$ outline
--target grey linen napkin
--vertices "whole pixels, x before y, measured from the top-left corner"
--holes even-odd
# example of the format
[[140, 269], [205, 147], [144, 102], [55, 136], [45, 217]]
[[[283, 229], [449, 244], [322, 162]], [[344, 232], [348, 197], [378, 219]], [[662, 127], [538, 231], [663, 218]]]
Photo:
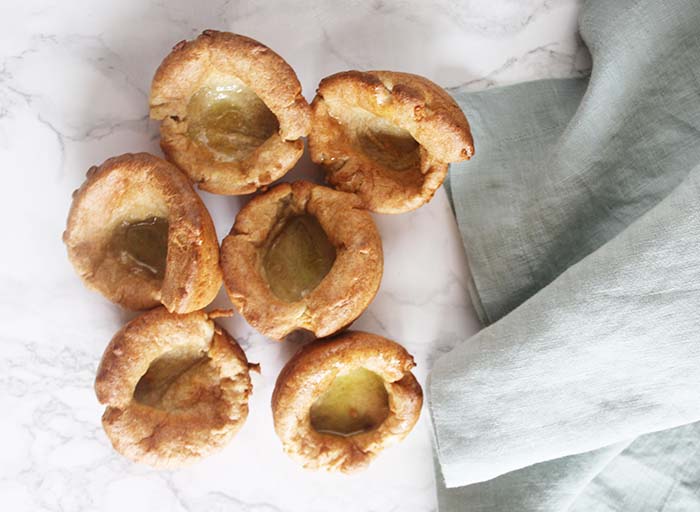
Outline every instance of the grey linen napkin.
[[589, 0], [583, 7], [579, 30], [593, 57], [590, 79], [541, 81], [476, 93], [452, 92], [471, 121], [477, 148], [474, 160], [452, 167], [449, 188], [473, 278], [470, 294], [483, 322], [491, 325], [435, 362], [428, 389], [439, 464], [447, 488], [439, 491], [440, 510], [676, 510], [700, 510], [700, 462], [686, 453], [698, 451], [700, 402], [700, 0]]

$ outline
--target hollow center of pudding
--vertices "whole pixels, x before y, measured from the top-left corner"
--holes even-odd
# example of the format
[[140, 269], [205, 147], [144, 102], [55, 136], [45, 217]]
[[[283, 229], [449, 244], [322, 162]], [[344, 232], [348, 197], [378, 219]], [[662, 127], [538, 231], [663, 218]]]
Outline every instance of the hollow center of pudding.
[[385, 420], [389, 413], [388, 395], [382, 378], [375, 373], [365, 368], [357, 368], [347, 373], [337, 376], [323, 395], [312, 406], [310, 411], [311, 425], [317, 432], [347, 437], [372, 430], [377, 427]]
[[257, 95], [240, 81], [236, 80], [224, 86], [200, 88], [191, 98], [187, 108], [188, 137], [212, 149], [218, 159], [226, 161], [242, 160], [246, 158], [278, 130], [279, 126], [277, 118]]
[[384, 166], [397, 171], [402, 171], [417, 168], [420, 164], [419, 144], [408, 131], [395, 125], [380, 117], [370, 114], [363, 117], [356, 136], [360, 147], [365, 154], [373, 160]]
[[282, 300], [292, 302], [299, 300], [316, 287], [329, 272], [336, 258], [336, 252], [323, 228], [315, 217], [311, 215], [300, 215], [288, 219], [285, 224], [272, 241], [268, 248], [263, 260], [264, 271], [269, 285], [273, 293]]
[[205, 353], [198, 349], [184, 347], [166, 353], [154, 360], [139, 381], [134, 392], [134, 399], [142, 404], [158, 408], [172, 408], [192, 405], [187, 403], [193, 393], [201, 393], [201, 385], [202, 375], [206, 370], [209, 359]]
[[159, 217], [152, 217], [134, 222], [123, 222], [114, 232], [112, 243], [117, 256], [122, 263], [132, 272], [142, 274], [160, 279], [164, 276], [167, 256], [169, 223], [167, 219]]

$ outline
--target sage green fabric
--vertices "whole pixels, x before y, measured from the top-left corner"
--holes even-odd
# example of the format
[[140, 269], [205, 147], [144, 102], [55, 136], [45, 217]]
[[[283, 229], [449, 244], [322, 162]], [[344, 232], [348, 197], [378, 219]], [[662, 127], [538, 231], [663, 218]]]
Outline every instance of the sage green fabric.
[[700, 122], [700, 0], [590, 0], [582, 7], [580, 33], [591, 52], [593, 63], [590, 79], [540, 81], [476, 93], [451, 91], [471, 121], [476, 145], [474, 160], [451, 167], [449, 189], [473, 278], [470, 294], [482, 320], [490, 326], [436, 361], [429, 383], [429, 402], [435, 431], [437, 456], [446, 487], [438, 492], [442, 511], [465, 510], [700, 510], [700, 460], [679, 452], [693, 447], [700, 417]]

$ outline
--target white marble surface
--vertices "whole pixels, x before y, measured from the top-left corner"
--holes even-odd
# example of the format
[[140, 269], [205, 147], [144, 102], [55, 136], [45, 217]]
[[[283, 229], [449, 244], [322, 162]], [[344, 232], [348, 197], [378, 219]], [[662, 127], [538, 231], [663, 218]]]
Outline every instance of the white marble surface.
[[[102, 411], [91, 389], [95, 371], [106, 342], [130, 315], [83, 288], [67, 260], [61, 237], [72, 191], [82, 182], [86, 168], [115, 154], [145, 150], [159, 154], [156, 125], [147, 119], [147, 93], [153, 72], [173, 44], [211, 27], [254, 36], [280, 53], [296, 69], [309, 100], [320, 77], [349, 68], [383, 68], [420, 73], [447, 87], [467, 84], [474, 89], [535, 78], [575, 76], [589, 64], [575, 34], [576, 0], [356, 1], [339, 2], [136, 0], [114, 2], [39, 0], [4, 0], [0, 6], [0, 165], [4, 179], [0, 225], [3, 240], [0, 281], [0, 504], [7, 511], [307, 511], [428, 511], [436, 508], [428, 416], [426, 409], [413, 433], [401, 444], [386, 451], [366, 472], [348, 477], [303, 471], [283, 454], [272, 428], [269, 400], [278, 371], [295, 347], [271, 342], [252, 331], [239, 316], [225, 323], [253, 361], [262, 363], [263, 375], [255, 375], [250, 417], [240, 434], [224, 451], [188, 469], [162, 473], [130, 463], [112, 451], [99, 423]], [[378, 297], [354, 326], [401, 341], [417, 358], [417, 376], [423, 384], [433, 358], [478, 329], [465, 289], [466, 261], [446, 197], [442, 190], [431, 203], [416, 212], [399, 216], [376, 216], [385, 247], [385, 274]], [[214, 216], [220, 238], [227, 233], [244, 199], [203, 195]], [[287, 178], [321, 177], [306, 158]], [[215, 305], [229, 304], [222, 294]]]

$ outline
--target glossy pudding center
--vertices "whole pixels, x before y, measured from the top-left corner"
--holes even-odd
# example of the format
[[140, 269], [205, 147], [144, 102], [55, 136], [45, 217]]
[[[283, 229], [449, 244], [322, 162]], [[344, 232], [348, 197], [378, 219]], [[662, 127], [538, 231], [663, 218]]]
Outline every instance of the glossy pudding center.
[[226, 161], [244, 160], [279, 129], [277, 118], [257, 95], [239, 80], [229, 85], [201, 88], [192, 97], [187, 107], [188, 137], [212, 149], [218, 159]]
[[362, 127], [357, 133], [357, 140], [363, 152], [369, 157], [380, 164], [393, 170], [400, 171], [412, 169], [420, 165], [419, 145], [409, 132], [377, 116], [365, 117]]
[[291, 217], [277, 234], [268, 248], [263, 260], [264, 271], [269, 285], [273, 293], [282, 300], [292, 302], [299, 300], [316, 287], [328, 273], [333, 265], [336, 255], [335, 249], [316, 217], [309, 215]]
[[168, 242], [168, 234], [169, 224], [167, 219], [156, 217], [152, 217], [140, 221], [132, 222], [123, 222], [116, 230], [113, 236], [112, 242], [118, 258], [131, 271], [160, 279], [164, 276], [166, 265]]
[[388, 395], [383, 380], [379, 375], [364, 368], [357, 368], [347, 373], [337, 376], [331, 385], [326, 391], [312, 406], [310, 411], [311, 425], [318, 432], [346, 437], [370, 431], [376, 428], [385, 420], [389, 413]]
[[199, 350], [184, 349], [174, 350], [163, 355], [153, 361], [146, 372], [139, 381], [134, 392], [134, 399], [142, 404], [159, 408], [169, 408], [176, 403], [180, 406], [187, 406], [183, 402], [187, 400], [188, 396], [201, 387], [196, 385], [206, 371], [209, 358]]

